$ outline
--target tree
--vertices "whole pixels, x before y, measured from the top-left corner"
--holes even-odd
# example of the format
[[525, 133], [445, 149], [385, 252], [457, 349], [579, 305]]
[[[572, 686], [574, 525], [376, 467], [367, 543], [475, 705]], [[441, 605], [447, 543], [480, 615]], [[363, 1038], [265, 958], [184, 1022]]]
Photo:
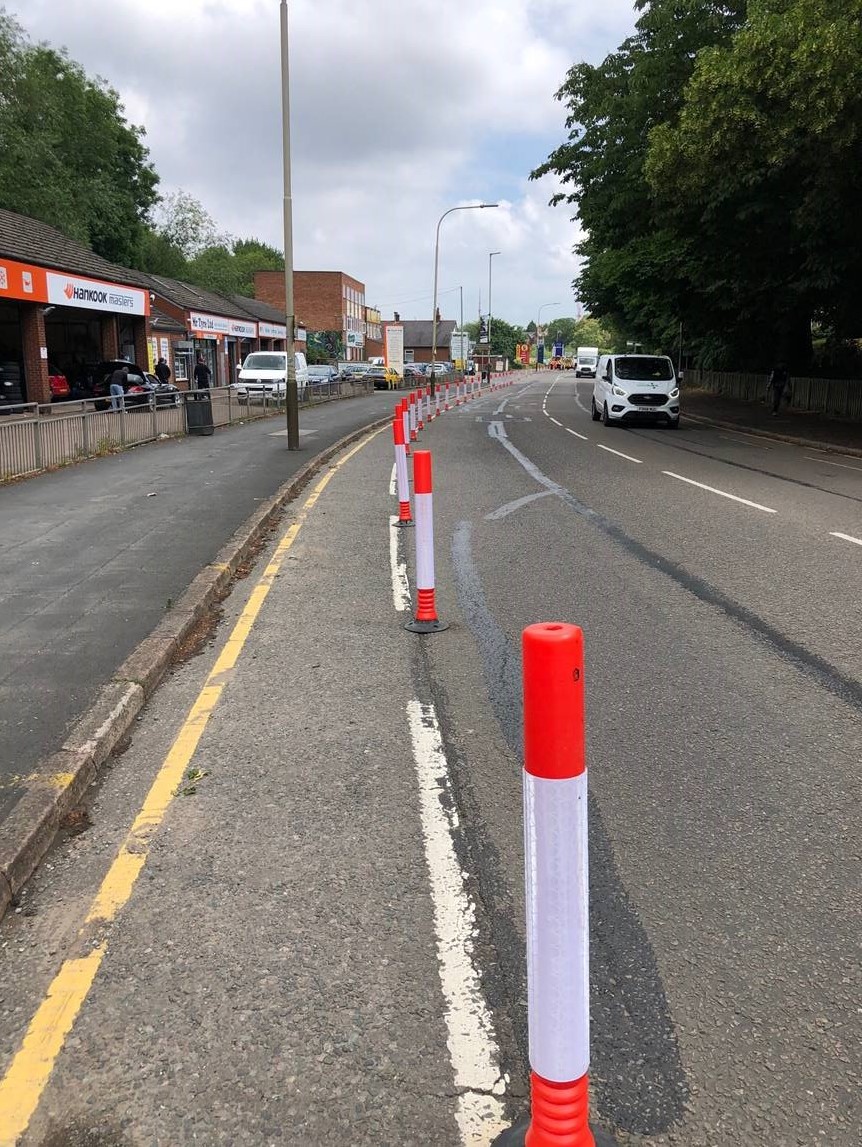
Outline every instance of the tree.
[[216, 222], [196, 198], [181, 188], [161, 198], [154, 214], [155, 229], [160, 236], [183, 254], [187, 260], [192, 260], [208, 248], [229, 248], [232, 241], [229, 235], [219, 232]]
[[184, 279], [187, 273], [187, 262], [182, 252], [163, 236], [150, 227], [146, 227], [142, 237], [137, 268], [148, 273], [176, 279]]
[[[527, 341], [526, 333], [523, 327], [512, 325], [501, 319], [491, 316], [491, 336], [490, 347], [485, 344], [479, 344], [476, 348], [477, 352], [484, 355], [490, 352], [492, 357], [508, 358], [510, 362], [514, 362], [516, 346]], [[479, 322], [465, 323], [465, 327], [472, 341], [478, 339]]]
[[284, 255], [275, 248], [257, 239], [233, 240], [230, 246], [223, 244], [212, 245], [200, 250], [187, 266], [187, 275], [190, 282], [228, 294], [253, 295], [255, 270], [284, 270]]
[[139, 255], [148, 213], [156, 199], [158, 179], [143, 142], [144, 130], [127, 123], [118, 93], [100, 79], [92, 79], [63, 52], [29, 42], [20, 26], [0, 11], [0, 207], [38, 218], [84, 243], [109, 260], [134, 266]]

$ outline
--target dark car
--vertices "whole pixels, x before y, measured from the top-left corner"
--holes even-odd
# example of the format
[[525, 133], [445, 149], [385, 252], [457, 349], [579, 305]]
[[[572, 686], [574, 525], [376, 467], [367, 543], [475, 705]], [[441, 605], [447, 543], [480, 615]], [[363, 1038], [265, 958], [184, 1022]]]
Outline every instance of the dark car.
[[424, 377], [425, 373], [424, 364], [418, 363], [404, 363], [404, 380]]
[[330, 365], [312, 364], [308, 366], [308, 377], [310, 389], [314, 393], [337, 393], [339, 389], [338, 384], [341, 377], [336, 367]]
[[162, 382], [154, 375], [125, 360], [111, 360], [96, 364], [87, 370], [88, 380], [87, 392], [95, 401], [96, 408], [104, 410], [110, 408], [110, 389], [111, 377], [117, 369], [128, 366], [128, 373], [124, 383], [125, 399], [124, 404], [126, 409], [149, 408], [154, 397], [157, 406], [178, 406], [181, 401], [179, 389], [173, 384]]

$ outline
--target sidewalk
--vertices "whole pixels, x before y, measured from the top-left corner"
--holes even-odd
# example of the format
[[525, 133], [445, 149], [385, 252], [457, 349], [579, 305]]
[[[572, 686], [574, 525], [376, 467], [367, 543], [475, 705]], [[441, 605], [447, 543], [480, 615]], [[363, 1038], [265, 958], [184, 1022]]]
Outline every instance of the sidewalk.
[[841, 452], [862, 454], [862, 424], [829, 420], [812, 413], [792, 410], [784, 406], [777, 417], [773, 417], [769, 406], [765, 403], [748, 403], [703, 390], [686, 388], [683, 392], [683, 415], [695, 418], [703, 418], [718, 424], [742, 428], [754, 433]]

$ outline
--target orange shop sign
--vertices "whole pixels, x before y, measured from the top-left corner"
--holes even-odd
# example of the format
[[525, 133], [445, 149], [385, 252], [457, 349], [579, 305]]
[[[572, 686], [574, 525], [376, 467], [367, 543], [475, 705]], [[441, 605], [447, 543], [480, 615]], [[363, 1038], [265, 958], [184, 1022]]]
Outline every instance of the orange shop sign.
[[0, 258], [0, 297], [132, 315], [149, 315], [149, 296], [145, 290], [96, 279], [86, 278]]

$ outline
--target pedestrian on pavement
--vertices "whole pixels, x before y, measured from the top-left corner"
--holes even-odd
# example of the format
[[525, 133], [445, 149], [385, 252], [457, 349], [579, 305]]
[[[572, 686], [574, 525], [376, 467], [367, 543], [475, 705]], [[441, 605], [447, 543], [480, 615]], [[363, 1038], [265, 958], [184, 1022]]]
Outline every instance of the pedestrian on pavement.
[[171, 370], [164, 357], [160, 357], [155, 367], [154, 372], [159, 380], [165, 385], [169, 382], [171, 375]]
[[784, 362], [780, 362], [775, 365], [770, 375], [767, 390], [767, 395], [772, 391], [773, 400], [772, 409], [772, 416], [777, 416], [782, 398], [786, 389], [788, 389], [788, 402], [790, 398], [788, 372]]
[[124, 399], [129, 368], [127, 364], [114, 370], [110, 378], [109, 389], [111, 397], [111, 406], [112, 410], [124, 409]]
[[202, 353], [198, 351], [196, 364], [194, 370], [194, 379], [196, 389], [201, 390], [209, 389], [211, 384], [211, 372], [210, 368], [205, 362]]

